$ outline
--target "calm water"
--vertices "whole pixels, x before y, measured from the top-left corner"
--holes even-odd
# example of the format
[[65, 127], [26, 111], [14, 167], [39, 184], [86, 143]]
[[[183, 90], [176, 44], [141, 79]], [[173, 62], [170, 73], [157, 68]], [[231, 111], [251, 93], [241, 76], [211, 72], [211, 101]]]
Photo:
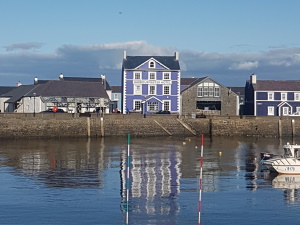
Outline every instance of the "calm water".
[[[14, 140], [1, 140], [0, 151], [0, 224], [98, 224], [125, 224], [126, 212], [126, 178], [127, 138], [107, 138], [101, 139]], [[271, 175], [261, 171], [258, 154], [262, 151], [281, 153], [280, 147], [288, 140], [266, 139], [257, 139], [215, 138], [205, 139], [204, 150], [202, 208], [201, 224], [241, 224], [245, 225], [262, 224], [300, 224], [300, 203], [297, 190], [300, 186], [300, 177], [295, 176], [289, 177]], [[183, 225], [198, 224], [199, 176], [200, 138], [176, 138], [131, 138], [131, 152], [129, 224], [160, 224]]]

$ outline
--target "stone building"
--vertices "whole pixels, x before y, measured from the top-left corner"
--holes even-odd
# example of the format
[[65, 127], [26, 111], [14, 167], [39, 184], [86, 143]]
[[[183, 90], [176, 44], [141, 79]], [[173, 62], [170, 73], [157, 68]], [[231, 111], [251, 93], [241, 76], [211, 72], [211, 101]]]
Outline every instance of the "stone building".
[[181, 84], [184, 84], [184, 87], [181, 91], [181, 103], [182, 115], [189, 114], [193, 114], [218, 115], [239, 115], [239, 98], [237, 94], [233, 92], [230, 88], [223, 86], [212, 79], [208, 77], [204, 77], [200, 78], [181, 78]]

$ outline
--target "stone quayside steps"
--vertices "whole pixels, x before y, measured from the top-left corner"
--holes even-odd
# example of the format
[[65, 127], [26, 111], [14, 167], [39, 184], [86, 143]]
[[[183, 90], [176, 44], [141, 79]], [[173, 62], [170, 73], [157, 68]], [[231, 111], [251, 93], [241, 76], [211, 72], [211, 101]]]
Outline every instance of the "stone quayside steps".
[[196, 118], [174, 115], [162, 115], [154, 114], [152, 115], [132, 114], [125, 115], [121, 114], [112, 114], [104, 115], [103, 120], [99, 114], [44, 114], [40, 113], [34, 114], [0, 113], [0, 138], [30, 137], [80, 137], [125, 136], [129, 133], [133, 136], [190, 136], [203, 134], [209, 136], [246, 136], [269, 137], [280, 137], [289, 136], [295, 137], [300, 136], [300, 117], [256, 117], [246, 116], [242, 117], [236, 116], [232, 117], [224, 116], [216, 116], [204, 118]]

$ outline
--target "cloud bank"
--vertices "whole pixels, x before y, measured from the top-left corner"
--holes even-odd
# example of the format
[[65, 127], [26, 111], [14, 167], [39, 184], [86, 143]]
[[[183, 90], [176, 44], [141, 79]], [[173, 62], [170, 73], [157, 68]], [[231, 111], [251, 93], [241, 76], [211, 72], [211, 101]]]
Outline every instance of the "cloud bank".
[[44, 44], [38, 43], [25, 43], [13, 44], [9, 46], [4, 46], [6, 53], [0, 54], [0, 86], [13, 86], [19, 81], [24, 84], [32, 84], [35, 76], [42, 80], [57, 79], [61, 72], [66, 76], [89, 77], [97, 77], [101, 74], [105, 74], [109, 82], [113, 85], [121, 85], [121, 70], [122, 64], [123, 52], [125, 49], [128, 55], [164, 55], [162, 56], [174, 55], [175, 51], [179, 52], [180, 65], [182, 70], [181, 77], [199, 77], [208, 76], [220, 83], [227, 86], [244, 86], [246, 81], [252, 73], [257, 73], [257, 79], [292, 80], [299, 80], [300, 64], [300, 48], [293, 48], [271, 49], [268, 51], [256, 53], [232, 53], [228, 54], [220, 53], [199, 52], [190, 50], [179, 50], [173, 47], [167, 47], [155, 46], [143, 41], [130, 41], [132, 42], [114, 43], [82, 46], [64, 45], [51, 54], [39, 53], [34, 52], [35, 49], [39, 48]]

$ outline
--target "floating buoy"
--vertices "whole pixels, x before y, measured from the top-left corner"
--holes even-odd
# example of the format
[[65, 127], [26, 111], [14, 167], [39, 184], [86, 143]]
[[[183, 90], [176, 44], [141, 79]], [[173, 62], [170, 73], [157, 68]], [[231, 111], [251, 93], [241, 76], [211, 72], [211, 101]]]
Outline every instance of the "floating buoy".
[[183, 142], [183, 145], [187, 144], [185, 143], [187, 142]]
[[195, 149], [199, 148], [197, 147], [199, 146], [195, 146]]
[[219, 156], [223, 155], [222, 154], [221, 150], [219, 153]]

